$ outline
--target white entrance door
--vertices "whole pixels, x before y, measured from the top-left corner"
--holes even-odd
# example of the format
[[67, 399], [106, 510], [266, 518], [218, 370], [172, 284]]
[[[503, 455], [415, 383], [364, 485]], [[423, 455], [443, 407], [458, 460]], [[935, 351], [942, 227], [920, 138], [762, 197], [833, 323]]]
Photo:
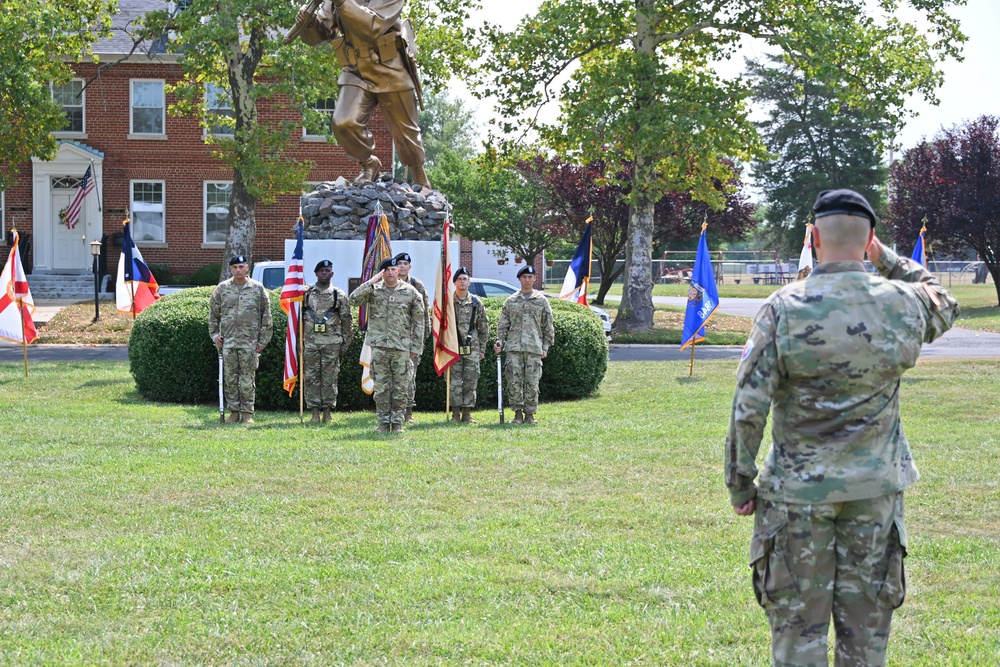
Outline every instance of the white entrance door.
[[85, 270], [90, 268], [89, 248], [86, 243], [85, 233], [86, 227], [86, 207], [82, 208], [78, 221], [74, 229], [69, 229], [61, 221], [58, 213], [68, 206], [75, 193], [75, 189], [53, 188], [52, 193], [52, 203], [51, 207], [52, 215], [53, 242], [52, 269], [74, 269]]

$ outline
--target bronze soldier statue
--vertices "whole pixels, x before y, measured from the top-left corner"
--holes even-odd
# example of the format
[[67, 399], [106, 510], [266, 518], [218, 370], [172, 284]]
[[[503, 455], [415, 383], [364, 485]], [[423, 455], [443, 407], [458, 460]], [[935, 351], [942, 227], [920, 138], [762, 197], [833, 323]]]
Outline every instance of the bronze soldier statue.
[[383, 167], [374, 153], [374, 139], [368, 127], [375, 105], [380, 106], [401, 160], [411, 171], [415, 183], [430, 188], [430, 183], [424, 171], [425, 154], [419, 125], [418, 102], [422, 108], [420, 84], [415, 61], [416, 45], [411, 22], [399, 20], [405, 0], [315, 0], [300, 10], [296, 24], [285, 38], [286, 44], [297, 37], [312, 46], [330, 42], [341, 67], [338, 83], [340, 91], [333, 115], [333, 133], [348, 155], [360, 163], [362, 170], [356, 181], [374, 181], [379, 175]]

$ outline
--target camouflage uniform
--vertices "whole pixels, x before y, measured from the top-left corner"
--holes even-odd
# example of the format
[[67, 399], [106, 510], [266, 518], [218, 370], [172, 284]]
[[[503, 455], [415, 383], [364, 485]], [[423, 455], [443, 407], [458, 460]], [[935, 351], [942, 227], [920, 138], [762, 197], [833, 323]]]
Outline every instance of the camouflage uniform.
[[505, 300], [498, 325], [497, 341], [507, 352], [505, 371], [509, 403], [516, 410], [531, 416], [537, 412], [539, 383], [542, 375], [542, 358], [554, 341], [554, 332], [551, 306], [542, 291], [534, 290], [529, 294], [519, 291]]
[[456, 322], [456, 331], [460, 346], [471, 346], [471, 352], [460, 356], [450, 370], [450, 389], [452, 406], [462, 408], [474, 408], [476, 404], [478, 382], [480, 374], [480, 354], [484, 353], [489, 336], [489, 327], [484, 305], [473, 295], [468, 293], [465, 299], [459, 299], [457, 295], [453, 298]]
[[424, 332], [424, 304], [418, 292], [410, 285], [402, 281], [390, 289], [382, 280], [374, 284], [365, 283], [358, 287], [350, 296], [351, 305], [367, 305], [368, 323], [366, 340], [372, 351], [371, 374], [374, 384], [374, 397], [379, 424], [402, 424], [406, 407], [410, 353], [418, 354], [421, 349]]
[[[424, 305], [424, 336], [431, 335], [431, 314], [432, 310], [426, 289], [422, 281], [412, 276], [408, 276], [408, 282], [417, 290], [421, 297]], [[415, 406], [416, 371], [420, 363], [424, 347], [422, 338], [420, 342], [420, 351], [415, 359], [409, 360], [409, 382], [407, 390], [407, 408], [411, 408]]]
[[272, 317], [268, 292], [260, 282], [248, 278], [243, 285], [239, 285], [231, 278], [217, 285], [210, 300], [209, 334], [213, 340], [221, 333], [223, 340], [224, 394], [226, 410], [248, 414], [254, 414], [255, 392], [255, 373], [259, 362], [258, 345], [262, 348], [269, 342], [273, 331]]
[[[837, 665], [884, 665], [892, 612], [906, 596], [902, 562], [906, 552], [902, 491], [919, 478], [899, 420], [900, 375], [915, 364], [923, 342], [932, 342], [947, 330], [959, 313], [955, 299], [923, 267], [884, 248], [875, 266], [884, 277], [869, 276], [860, 262], [844, 261], [819, 264], [808, 278], [780, 289], [769, 298], [756, 317], [737, 372], [737, 384], [725, 452], [725, 478], [734, 508], [758, 496], [750, 559], [755, 593], [771, 624], [773, 665], [826, 665], [828, 625], [832, 613], [837, 637]], [[773, 410], [772, 443], [755, 488], [756, 460], [769, 410]]]
[[[332, 284], [322, 290], [313, 284], [308, 289], [304, 297], [303, 331], [304, 347], [305, 406], [312, 409], [335, 408], [337, 403], [340, 359], [351, 343], [353, 332], [351, 309], [346, 294]], [[317, 332], [317, 326], [326, 331]]]

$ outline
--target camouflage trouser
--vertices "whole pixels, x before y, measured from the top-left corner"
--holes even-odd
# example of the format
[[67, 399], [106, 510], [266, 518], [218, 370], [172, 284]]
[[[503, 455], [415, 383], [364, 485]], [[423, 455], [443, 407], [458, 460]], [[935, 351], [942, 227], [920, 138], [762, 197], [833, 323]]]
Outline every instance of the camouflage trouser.
[[505, 372], [507, 386], [508, 402], [513, 409], [522, 411], [528, 414], [533, 414], [537, 412], [539, 385], [542, 374], [542, 360], [540, 355], [524, 352], [507, 352]]
[[371, 375], [374, 385], [374, 397], [379, 424], [403, 424], [407, 398], [407, 385], [409, 374], [409, 352], [383, 347], [372, 347]]
[[754, 591], [771, 625], [773, 666], [780, 667], [826, 666], [828, 662], [827, 639], [831, 614], [836, 632], [835, 666], [878, 667], [884, 665], [893, 610], [901, 605], [905, 596], [904, 558], [906, 554], [906, 539], [903, 518], [903, 495], [899, 494], [842, 503], [813, 505], [776, 503], [758, 497], [754, 531], [750, 553]]
[[480, 372], [480, 361], [478, 352], [470, 355], [461, 356], [450, 368], [450, 400], [452, 408], [475, 408], [477, 395], [477, 388]]
[[224, 397], [227, 410], [248, 413], [254, 413], [255, 393], [255, 375], [259, 362], [259, 356], [253, 349], [223, 349]]
[[422, 355], [410, 360], [408, 358], [408, 372], [409, 374], [407, 388], [407, 400], [406, 407], [415, 407], [416, 372], [422, 357]]
[[329, 408], [336, 408], [338, 393], [338, 378], [340, 369], [341, 344], [315, 345], [306, 343], [304, 347], [305, 406], [310, 409]]

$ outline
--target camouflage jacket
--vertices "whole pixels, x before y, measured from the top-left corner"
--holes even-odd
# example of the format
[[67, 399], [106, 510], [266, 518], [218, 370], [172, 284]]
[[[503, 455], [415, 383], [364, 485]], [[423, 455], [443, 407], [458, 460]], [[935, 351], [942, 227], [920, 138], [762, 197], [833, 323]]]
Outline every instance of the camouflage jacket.
[[498, 326], [497, 340], [508, 352], [525, 352], [540, 355], [546, 352], [554, 341], [554, 333], [552, 311], [548, 300], [541, 291], [533, 290], [528, 296], [519, 291], [507, 298], [503, 305]]
[[[757, 494], [780, 503], [833, 503], [884, 496], [905, 489], [919, 477], [900, 423], [899, 390], [901, 374], [915, 364], [923, 342], [932, 342], [950, 328], [959, 312], [956, 300], [921, 266], [886, 249], [875, 266], [884, 277], [868, 275], [859, 261], [821, 263], [807, 278], [781, 288], [768, 299], [756, 317], [737, 371], [737, 383], [725, 450], [725, 477], [732, 505], [741, 505]], [[756, 461], [769, 409], [773, 412], [772, 443], [755, 489]]]
[[[345, 342], [350, 343], [353, 332], [352, 314], [349, 300], [344, 292], [331, 284], [323, 291], [313, 284], [308, 287], [304, 296], [303, 331], [304, 342], [317, 345], [333, 345]], [[326, 333], [316, 333], [315, 324], [326, 324]]]
[[366, 337], [367, 344], [373, 347], [383, 347], [406, 351], [418, 355], [423, 351], [424, 321], [424, 303], [417, 290], [402, 280], [394, 287], [390, 288], [380, 279], [374, 284], [367, 282], [359, 286], [350, 296], [351, 305], [367, 305], [368, 326]]
[[209, 333], [213, 341], [221, 332], [224, 349], [255, 349], [258, 345], [262, 347], [268, 343], [272, 335], [273, 328], [269, 297], [266, 288], [259, 282], [248, 278], [243, 285], [238, 285], [230, 278], [218, 285], [212, 295], [210, 301]]
[[424, 336], [430, 336], [432, 331], [431, 325], [432, 309], [432, 305], [430, 301], [424, 284], [418, 279], [412, 276], [408, 276], [408, 281], [418, 292], [422, 298], [425, 310], [424, 321]]
[[466, 299], [459, 299], [456, 294], [453, 300], [455, 313], [457, 338], [460, 346], [466, 346], [467, 337], [470, 337], [470, 325], [471, 327], [471, 337], [468, 344], [473, 348], [470, 356], [478, 357], [479, 353], [484, 353], [489, 339], [489, 327], [484, 305], [470, 293], [466, 295]]

